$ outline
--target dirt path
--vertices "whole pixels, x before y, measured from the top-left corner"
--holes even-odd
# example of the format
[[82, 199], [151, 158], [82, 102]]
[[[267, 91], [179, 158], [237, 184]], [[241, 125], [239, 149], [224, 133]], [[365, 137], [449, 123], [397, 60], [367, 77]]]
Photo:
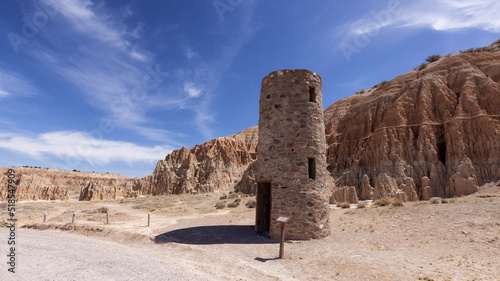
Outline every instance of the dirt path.
[[[30, 213], [39, 214], [46, 206], [42, 204], [20, 204], [21, 223], [38, 228], [52, 228], [62, 226], [75, 233], [63, 233], [50, 229], [43, 231], [19, 229], [19, 274], [27, 274], [21, 280], [244, 280], [446, 280], [454, 281], [483, 280], [499, 281], [500, 273], [500, 197], [499, 186], [488, 190], [492, 194], [479, 194], [442, 201], [406, 203], [401, 207], [386, 206], [357, 209], [332, 208], [330, 215], [332, 234], [325, 239], [306, 241], [288, 241], [285, 246], [285, 259], [277, 259], [279, 244], [253, 232], [255, 209], [249, 209], [242, 205], [233, 209], [216, 210], [213, 206], [220, 199], [215, 195], [205, 201], [199, 196], [184, 196], [182, 204], [172, 204], [152, 212], [152, 225], [147, 227], [147, 210], [137, 208], [141, 203], [158, 206], [160, 199], [146, 201], [84, 203], [59, 203], [68, 210], [79, 210], [83, 216], [72, 226], [66, 214], [62, 223], [53, 222], [42, 224], [38, 215], [34, 220], [29, 221]], [[106, 225], [102, 220], [104, 215], [91, 211], [106, 205], [116, 218]], [[0, 243], [0, 254], [7, 252], [6, 243]], [[6, 272], [6, 267], [0, 267], [0, 281]], [[0, 229], [0, 239], [8, 234], [4, 229]]]
[[[183, 262], [177, 257], [173, 257], [160, 248], [146, 247], [135, 244], [123, 244], [69, 233], [50, 231], [29, 230], [23, 229], [17, 232], [17, 252], [18, 260], [15, 274], [10, 273], [2, 266], [0, 280], [119, 280], [216, 280], [193, 267], [187, 262]], [[7, 232], [3, 227], [0, 231], [0, 237], [7, 237]], [[1, 253], [7, 253], [6, 247], [1, 247]]]

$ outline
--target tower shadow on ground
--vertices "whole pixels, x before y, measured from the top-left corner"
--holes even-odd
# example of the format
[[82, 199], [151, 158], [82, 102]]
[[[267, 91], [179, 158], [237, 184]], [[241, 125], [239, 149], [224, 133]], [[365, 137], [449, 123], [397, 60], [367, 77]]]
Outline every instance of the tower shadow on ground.
[[171, 231], [155, 236], [154, 243], [172, 243], [170, 242], [185, 244], [203, 245], [220, 244], [276, 244], [279, 242], [271, 239], [267, 236], [254, 232], [254, 226], [246, 225], [216, 225], [212, 226], [200, 226], [180, 229]]

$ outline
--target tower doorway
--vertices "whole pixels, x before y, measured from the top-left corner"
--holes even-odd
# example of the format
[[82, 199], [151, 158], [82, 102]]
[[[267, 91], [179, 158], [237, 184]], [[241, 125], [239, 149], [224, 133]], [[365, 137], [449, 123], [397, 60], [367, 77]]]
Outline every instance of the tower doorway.
[[271, 216], [271, 182], [259, 182], [257, 188], [257, 195], [256, 218], [256, 222], [255, 231], [262, 233], [269, 233], [270, 228]]

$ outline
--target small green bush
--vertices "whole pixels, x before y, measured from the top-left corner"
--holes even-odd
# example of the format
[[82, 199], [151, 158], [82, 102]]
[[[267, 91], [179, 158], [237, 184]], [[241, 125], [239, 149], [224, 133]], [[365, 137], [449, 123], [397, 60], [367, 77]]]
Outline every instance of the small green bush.
[[439, 60], [442, 57], [439, 55], [432, 55], [428, 57], [427, 56], [426, 61], [427, 63], [431, 63]]
[[372, 204], [379, 206], [387, 206], [391, 204], [391, 200], [387, 198], [382, 198], [377, 200]]
[[256, 200], [252, 199], [252, 200], [247, 201], [245, 205], [246, 207], [251, 208], [255, 208], [257, 203], [256, 204]]
[[360, 201], [359, 201], [357, 205], [357, 208], [362, 209], [360, 208], [365, 208], [366, 206], [366, 202]]
[[101, 213], [105, 213], [109, 212], [109, 208], [107, 207], [102, 207], [96, 210], [98, 211], [96, 212]]
[[344, 209], [346, 208], [350, 208], [350, 204], [346, 202], [339, 202], [341, 203], [337, 203], [337, 207], [339, 207]]
[[398, 199], [395, 199], [393, 200], [391, 205], [394, 207], [402, 207], [404, 206], [402, 201]]
[[239, 206], [239, 202], [241, 202], [236, 200], [233, 202], [228, 204], [227, 207], [231, 208], [235, 208]]
[[433, 204], [437, 204], [441, 203], [441, 198], [437, 197], [434, 197], [430, 199], [429, 202]]
[[240, 197], [237, 195], [239, 194], [234, 193], [230, 193], [228, 197], [228, 199], [232, 199]]
[[414, 70], [420, 71], [425, 69], [427, 68], [427, 64], [426, 63], [422, 63], [422, 64], [414, 68]]
[[215, 208], [218, 209], [224, 209], [226, 207], [226, 203], [224, 202], [218, 202], [215, 204]]
[[228, 198], [228, 197], [224, 192], [222, 196], [221, 195], [219, 199], [222, 200], [224, 200]]
[[456, 202], [455, 199], [441, 198], [441, 204], [454, 203]]

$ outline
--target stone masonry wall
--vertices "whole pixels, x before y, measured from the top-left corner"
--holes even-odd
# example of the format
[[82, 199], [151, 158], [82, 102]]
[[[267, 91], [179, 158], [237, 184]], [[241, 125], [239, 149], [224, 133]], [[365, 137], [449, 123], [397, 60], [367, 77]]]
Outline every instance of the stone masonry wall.
[[[308, 70], [279, 70], [271, 73], [262, 80], [260, 104], [257, 182], [271, 181], [271, 213], [270, 236], [277, 239], [280, 235], [280, 224], [275, 221], [279, 216], [286, 216], [291, 218], [286, 227], [286, 237], [290, 239], [307, 239], [324, 237], [329, 235], [329, 212], [327, 188], [327, 178], [329, 174], [326, 167], [326, 142], [322, 103], [322, 81], [319, 75]], [[310, 159], [315, 159], [315, 178], [311, 179], [310, 164]], [[311, 102], [311, 91], [313, 95]]]

